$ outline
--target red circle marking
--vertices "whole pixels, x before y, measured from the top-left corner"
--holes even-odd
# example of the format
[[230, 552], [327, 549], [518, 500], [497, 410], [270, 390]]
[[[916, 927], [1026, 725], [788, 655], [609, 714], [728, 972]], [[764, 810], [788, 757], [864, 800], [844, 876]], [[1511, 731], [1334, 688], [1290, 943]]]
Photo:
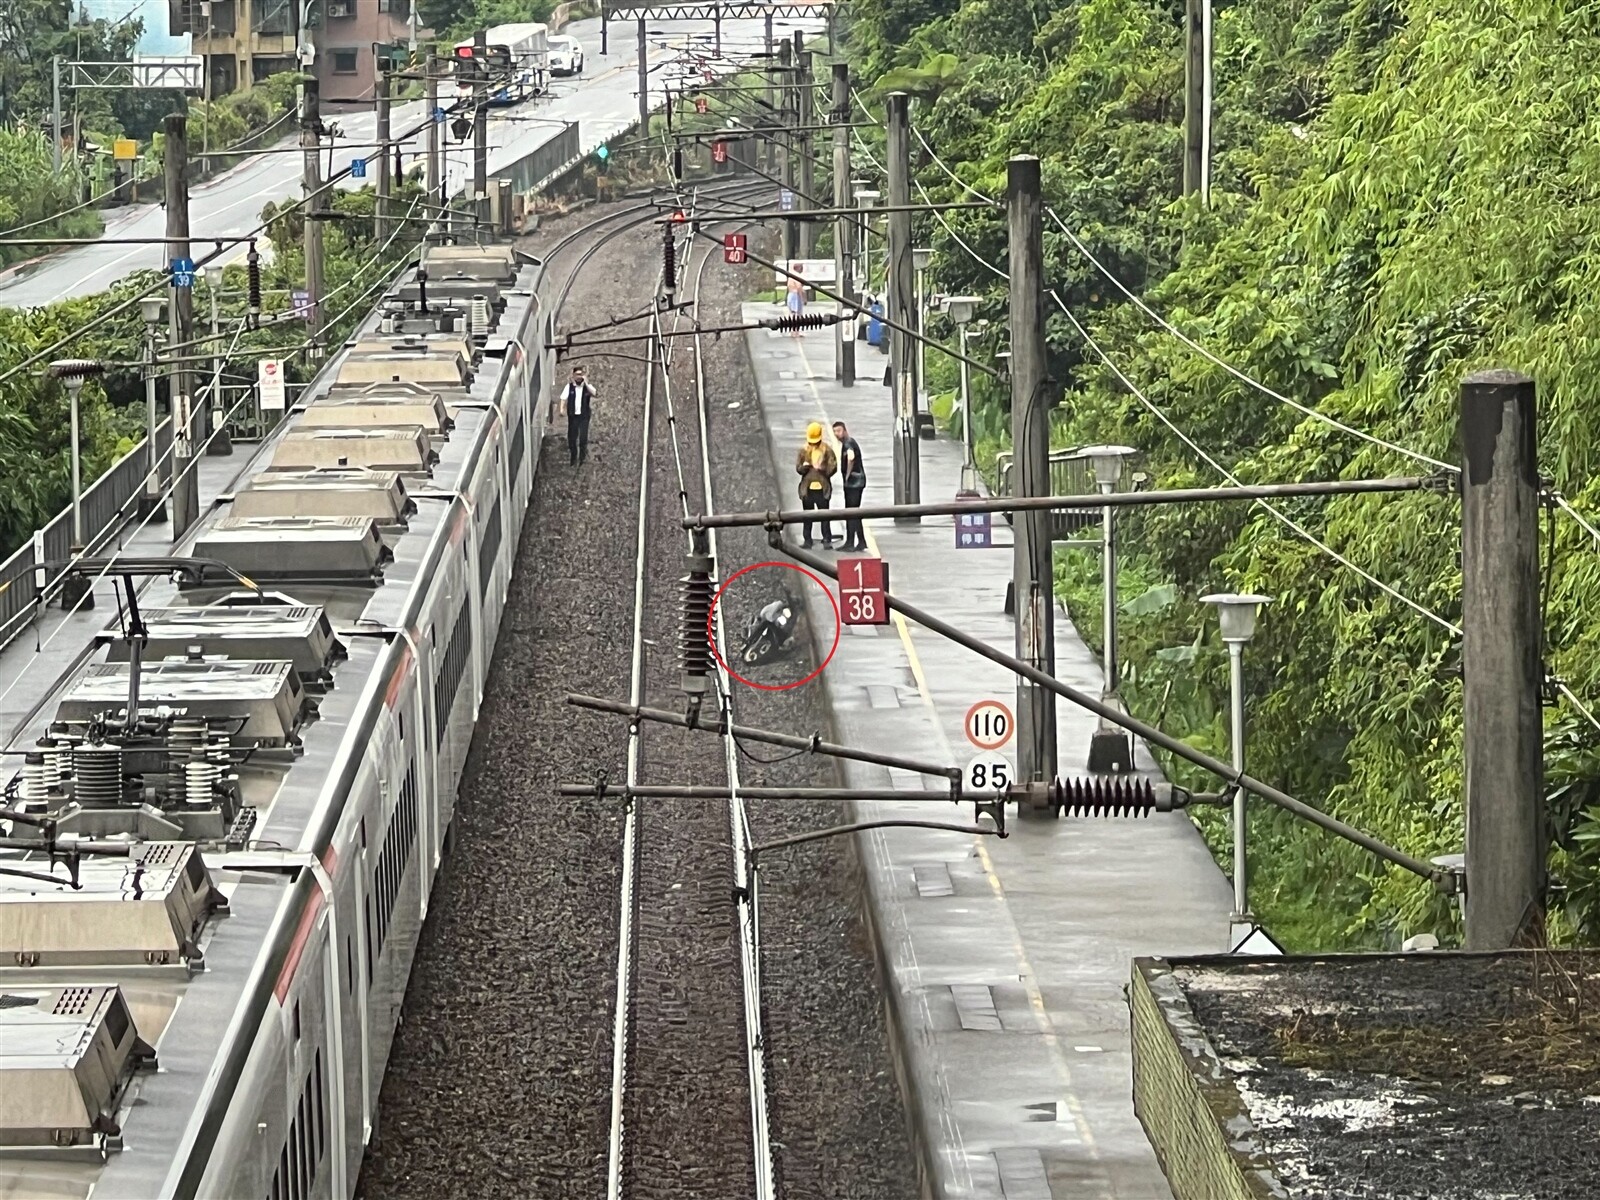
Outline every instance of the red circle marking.
[[[978, 702], [968, 710], [965, 720], [965, 729], [969, 742], [979, 749], [986, 751], [997, 751], [1004, 747], [1011, 738], [1014, 731], [1014, 717], [1009, 708], [1002, 702], [990, 699]], [[974, 734], [972, 722], [975, 714], [980, 710], [989, 707], [997, 708], [1004, 714], [1006, 721], [1006, 734], [999, 741], [993, 742], [981, 740]]]
[[[761, 690], [777, 691], [788, 690], [802, 686], [817, 678], [829, 664], [838, 648], [841, 635], [842, 620], [837, 599], [820, 577], [808, 569], [789, 562], [768, 561], [749, 565], [734, 573], [716, 591], [708, 614], [707, 631], [708, 643], [717, 662], [731, 677], [748, 686]], [[714, 633], [715, 614], [727, 588], [740, 577], [760, 567], [778, 567], [796, 571], [814, 581], [829, 598], [835, 619], [835, 632], [832, 646], [821, 664], [810, 674], [795, 682], [783, 684], [762, 684], [745, 678], [729, 667], [719, 651]]]

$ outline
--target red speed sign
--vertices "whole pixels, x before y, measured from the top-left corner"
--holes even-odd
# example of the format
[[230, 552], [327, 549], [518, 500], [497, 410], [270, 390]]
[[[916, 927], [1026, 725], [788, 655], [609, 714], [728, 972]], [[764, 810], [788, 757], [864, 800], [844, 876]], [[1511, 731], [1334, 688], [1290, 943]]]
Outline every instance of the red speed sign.
[[724, 259], [726, 263], [737, 265], [744, 264], [747, 260], [747, 235], [740, 233], [730, 233], [724, 235]]

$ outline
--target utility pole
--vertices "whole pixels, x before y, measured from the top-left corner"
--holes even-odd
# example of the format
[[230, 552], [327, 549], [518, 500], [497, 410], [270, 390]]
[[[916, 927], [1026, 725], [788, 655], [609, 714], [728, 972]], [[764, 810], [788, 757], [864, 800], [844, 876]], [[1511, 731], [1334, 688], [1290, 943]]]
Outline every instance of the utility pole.
[[321, 133], [319, 83], [313, 76], [304, 75], [301, 83], [300, 142], [303, 153], [303, 192], [306, 199], [303, 214], [303, 244], [305, 263], [307, 304], [306, 317], [308, 346], [315, 346], [321, 336], [323, 313], [323, 223], [321, 219], [326, 199], [322, 189], [320, 162], [320, 139]]
[[[897, 91], [887, 97], [888, 239], [889, 243], [888, 316], [903, 329], [917, 328], [914, 300], [914, 265], [910, 205], [909, 95]], [[890, 338], [891, 374], [894, 390], [893, 479], [895, 504], [920, 504], [920, 472], [914, 366], [917, 351], [909, 336], [896, 329]], [[897, 523], [918, 523], [918, 517], [896, 517]]]
[[[810, 197], [815, 195], [812, 127], [814, 123], [813, 72], [812, 55], [803, 49], [803, 33], [797, 30], [794, 34], [794, 56], [797, 69], [796, 80], [800, 86], [797, 92], [796, 120], [799, 132], [799, 184], [795, 201], [796, 211], [808, 210], [813, 206]], [[798, 223], [798, 258], [811, 259], [814, 249], [814, 227], [808, 219]]]
[[52, 57], [53, 84], [52, 101], [53, 154], [52, 159], [54, 172], [59, 174], [62, 168], [62, 152], [61, 148], [63, 132], [62, 123], [61, 82], [61, 59], [59, 55]]
[[[376, 140], [378, 144], [378, 171], [377, 175], [374, 231], [376, 240], [381, 247], [388, 234], [392, 182], [391, 177], [391, 161], [389, 144], [391, 136], [391, 93], [390, 64], [388, 58], [379, 58], [376, 86]], [[428, 118], [432, 122], [431, 110]]]
[[[193, 343], [193, 274], [191, 269], [188, 286], [177, 286], [177, 274], [173, 273], [169, 299], [169, 324], [171, 355], [168, 373], [174, 443], [172, 509], [172, 533], [176, 543], [199, 518], [198, 470], [193, 468], [196, 428], [191, 404], [194, 393], [192, 372], [183, 363]], [[187, 151], [186, 116], [172, 113], [165, 118], [164, 143], [165, 226], [169, 264], [190, 260], [189, 200], [186, 175], [188, 162]]]
[[[769, 11], [765, 14], [764, 29], [764, 40], [763, 71], [765, 78], [765, 106], [769, 114], [774, 117], [778, 116], [778, 94], [774, 88], [775, 66], [774, 61], [773, 14]], [[777, 149], [775, 137], [765, 140], [765, 168], [769, 174], [773, 173], [777, 160]]]
[[[1049, 434], [1043, 296], [1042, 188], [1040, 159], [1032, 156], [1015, 156], [1008, 161], [1009, 301], [1011, 344], [1011, 402], [1016, 496], [1049, 496]], [[1014, 523], [1014, 580], [1017, 657], [1044, 673], [1054, 675], [1052, 542], [1050, 514], [1042, 509], [1016, 512]], [[1025, 784], [1050, 781], [1057, 771], [1055, 693], [1019, 678], [1017, 686], [1018, 781]]]
[[488, 76], [486, 30], [480, 28], [474, 36], [474, 56], [480, 67], [474, 92], [474, 160], [473, 173], [475, 232], [477, 239], [481, 239], [489, 226], [489, 205], [487, 188], [487, 101], [490, 93]]
[[1185, 0], [1185, 93], [1182, 185], [1185, 196], [1201, 191], [1204, 171], [1204, 128], [1209, 122], [1205, 111], [1208, 88], [1206, 73], [1209, 54], [1206, 42], [1210, 27], [1209, 14], [1210, 0]]
[[1466, 949], [1480, 951], [1543, 945], [1548, 831], [1542, 792], [1541, 630], [1535, 385], [1529, 377], [1507, 370], [1486, 370], [1466, 377], [1461, 388], [1461, 430], [1464, 453], [1462, 484], [1463, 659], [1465, 783]]
[[[781, 186], [790, 194], [791, 212], [799, 209], [799, 198], [796, 194], [795, 135], [786, 130], [789, 123], [788, 89], [780, 87], [779, 95], [783, 97], [780, 120], [784, 129], [781, 135]], [[798, 223], [792, 215], [783, 221], [781, 244], [783, 257], [786, 261], [797, 257], [798, 237]], [[780, 83], [787, 83], [792, 78], [793, 46], [786, 38], [778, 46]]]
[[425, 147], [425, 201], [429, 206], [438, 205], [438, 210], [432, 214], [431, 226], [437, 226], [442, 218], [445, 205], [443, 198], [439, 195], [441, 187], [440, 148], [440, 124], [436, 115], [439, 105], [438, 73], [440, 65], [436, 57], [430, 53], [426, 58], [425, 75], [425, 101], [427, 109], [427, 121]]
[[[834, 224], [834, 260], [838, 293], [852, 304], [857, 300], [852, 275], [854, 220], [847, 212], [853, 207], [850, 165], [850, 113], [849, 68], [846, 62], [837, 62], [832, 65], [832, 119], [836, 125], [833, 134], [833, 203], [838, 212]], [[835, 325], [836, 377], [846, 387], [854, 386], [855, 379], [855, 320]]]
[[647, 23], [641, 16], [637, 24], [637, 59], [639, 122], [639, 136], [646, 139], [649, 135], [649, 71], [647, 55]]

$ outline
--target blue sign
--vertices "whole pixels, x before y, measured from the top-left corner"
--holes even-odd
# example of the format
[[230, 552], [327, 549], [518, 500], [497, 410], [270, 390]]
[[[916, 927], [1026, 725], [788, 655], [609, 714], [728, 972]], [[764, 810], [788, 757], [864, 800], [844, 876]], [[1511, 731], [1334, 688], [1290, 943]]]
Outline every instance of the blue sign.
[[991, 515], [987, 512], [957, 513], [956, 522], [956, 548], [987, 548], [992, 546], [992, 536]]
[[358, 179], [365, 177], [367, 164], [365, 158], [357, 158], [352, 160], [351, 165], [351, 177]]
[[446, 118], [446, 110], [442, 107], [436, 106], [432, 111], [433, 121], [438, 124], [442, 124]]
[[193, 260], [187, 257], [172, 259], [169, 263], [172, 286], [179, 288], [193, 288], [195, 281], [195, 264]]

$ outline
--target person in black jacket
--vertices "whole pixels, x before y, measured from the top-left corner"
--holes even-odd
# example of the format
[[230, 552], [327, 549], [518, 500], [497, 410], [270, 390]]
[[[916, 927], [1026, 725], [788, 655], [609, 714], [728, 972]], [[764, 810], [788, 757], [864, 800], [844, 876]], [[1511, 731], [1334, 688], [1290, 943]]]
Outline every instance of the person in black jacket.
[[[845, 423], [836, 420], [831, 427], [839, 447], [838, 458], [846, 509], [859, 508], [866, 485], [866, 473], [859, 444], [849, 433]], [[843, 550], [866, 551], [862, 522], [858, 519], [848, 519], [846, 525], [846, 534]]]
[[559, 402], [559, 411], [567, 417], [567, 441], [571, 465], [575, 466], [586, 460], [589, 423], [592, 412], [592, 403], [597, 393], [594, 387], [587, 382], [585, 368], [581, 366], [573, 366], [571, 380], [562, 391]]

